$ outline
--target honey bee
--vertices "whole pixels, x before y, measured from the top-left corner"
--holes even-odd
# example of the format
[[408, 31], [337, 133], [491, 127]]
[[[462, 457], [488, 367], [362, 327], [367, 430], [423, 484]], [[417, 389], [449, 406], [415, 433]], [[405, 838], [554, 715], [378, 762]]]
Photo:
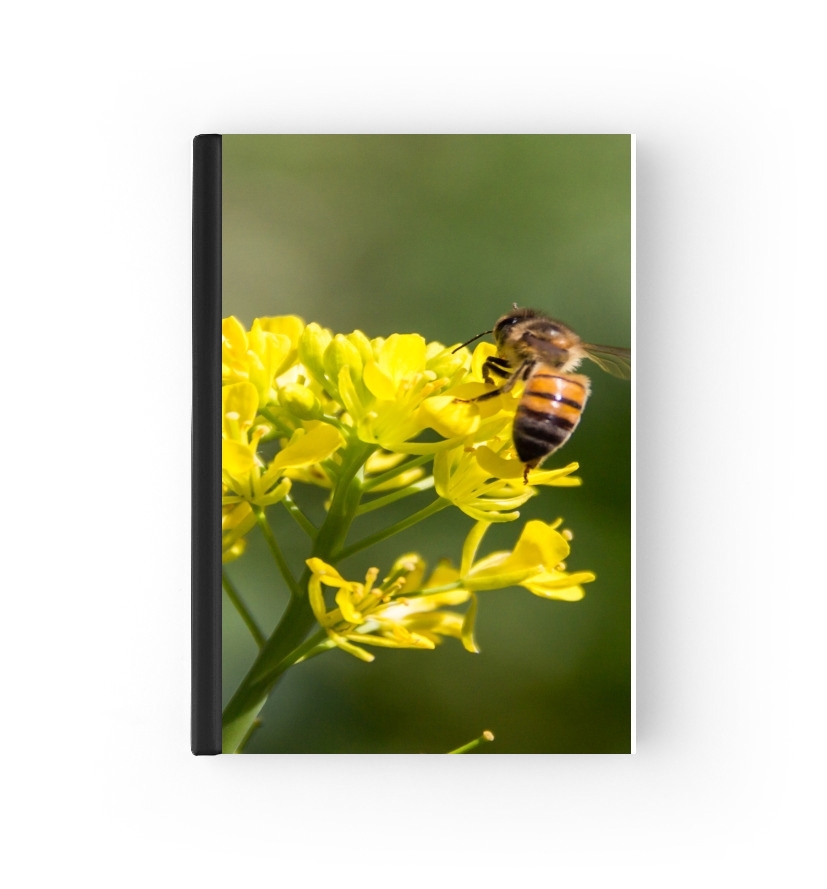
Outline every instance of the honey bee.
[[590, 392], [590, 379], [584, 375], [572, 373], [586, 357], [610, 374], [628, 380], [631, 376], [630, 350], [584, 343], [568, 326], [537, 311], [514, 304], [512, 312], [501, 317], [492, 330], [486, 331], [457, 347], [455, 351], [489, 333], [493, 333], [499, 356], [490, 356], [482, 365], [485, 383], [494, 384], [494, 377], [507, 378], [502, 385], [467, 402], [483, 401], [508, 392], [520, 381], [526, 383], [515, 416], [512, 435], [518, 458], [525, 464], [524, 483], [528, 482], [528, 473], [568, 441], [579, 422]]

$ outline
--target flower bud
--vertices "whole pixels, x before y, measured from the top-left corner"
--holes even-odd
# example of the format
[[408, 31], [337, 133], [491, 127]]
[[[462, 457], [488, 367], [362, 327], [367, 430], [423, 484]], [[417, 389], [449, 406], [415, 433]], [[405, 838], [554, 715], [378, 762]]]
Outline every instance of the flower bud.
[[321, 386], [326, 387], [330, 384], [325, 374], [324, 363], [324, 354], [332, 339], [332, 333], [315, 323], [310, 323], [303, 331], [299, 341], [298, 348], [299, 358], [301, 362], [308, 371]]
[[318, 399], [311, 389], [296, 383], [282, 385], [279, 390], [279, 402], [282, 407], [300, 420], [310, 420], [319, 419], [323, 414], [323, 409]]
[[348, 367], [351, 372], [351, 379], [358, 380], [362, 377], [363, 364], [361, 355], [357, 346], [339, 333], [333, 339], [325, 350], [323, 361], [326, 376], [332, 381], [338, 381], [340, 372], [343, 367]]

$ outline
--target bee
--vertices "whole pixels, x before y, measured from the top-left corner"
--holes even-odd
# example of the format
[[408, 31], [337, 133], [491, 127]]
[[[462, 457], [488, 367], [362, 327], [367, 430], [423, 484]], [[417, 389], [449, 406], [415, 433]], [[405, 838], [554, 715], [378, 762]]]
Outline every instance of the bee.
[[512, 312], [501, 317], [492, 330], [486, 331], [457, 347], [455, 351], [492, 332], [499, 354], [490, 357], [482, 364], [485, 383], [494, 384], [494, 376], [506, 381], [487, 393], [464, 401], [473, 402], [484, 401], [508, 392], [521, 380], [525, 383], [515, 416], [512, 435], [518, 458], [525, 464], [524, 483], [528, 482], [528, 473], [568, 441], [578, 424], [590, 392], [590, 379], [584, 375], [572, 373], [586, 357], [610, 374], [626, 380], [631, 379], [631, 355], [628, 349], [588, 344], [566, 325], [532, 309], [518, 307], [514, 304]]

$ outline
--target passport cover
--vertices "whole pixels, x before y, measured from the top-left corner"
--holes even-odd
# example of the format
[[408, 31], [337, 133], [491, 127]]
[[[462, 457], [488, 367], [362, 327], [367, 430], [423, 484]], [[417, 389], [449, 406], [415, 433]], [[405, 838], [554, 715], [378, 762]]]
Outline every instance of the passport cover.
[[634, 746], [632, 389], [627, 351], [634, 334], [634, 138], [627, 135], [200, 135], [193, 148], [192, 749], [194, 753], [633, 753]]

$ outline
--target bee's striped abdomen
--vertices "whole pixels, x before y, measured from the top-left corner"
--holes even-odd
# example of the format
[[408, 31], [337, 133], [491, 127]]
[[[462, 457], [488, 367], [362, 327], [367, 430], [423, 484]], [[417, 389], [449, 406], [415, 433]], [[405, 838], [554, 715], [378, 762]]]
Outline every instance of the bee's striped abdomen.
[[541, 460], [564, 444], [577, 426], [589, 393], [589, 379], [581, 375], [562, 374], [547, 365], [539, 365], [529, 376], [516, 414], [513, 433], [515, 447], [520, 460], [532, 467], [538, 465]]

